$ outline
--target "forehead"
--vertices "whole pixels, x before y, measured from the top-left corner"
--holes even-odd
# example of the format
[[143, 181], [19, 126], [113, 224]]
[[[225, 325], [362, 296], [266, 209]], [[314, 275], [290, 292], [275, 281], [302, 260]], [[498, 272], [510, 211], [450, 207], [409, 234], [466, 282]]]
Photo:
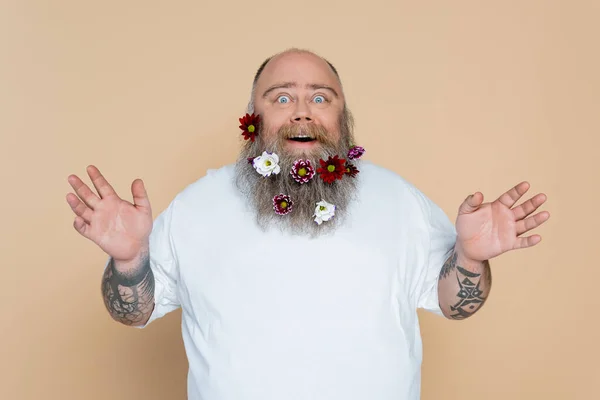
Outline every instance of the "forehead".
[[315, 55], [308, 53], [287, 53], [282, 55], [277, 56], [267, 63], [257, 83], [257, 92], [260, 93], [270, 86], [274, 84], [285, 82], [293, 82], [301, 86], [305, 84], [322, 84], [330, 86], [336, 89], [341, 93], [341, 88], [338, 79], [325, 60]]

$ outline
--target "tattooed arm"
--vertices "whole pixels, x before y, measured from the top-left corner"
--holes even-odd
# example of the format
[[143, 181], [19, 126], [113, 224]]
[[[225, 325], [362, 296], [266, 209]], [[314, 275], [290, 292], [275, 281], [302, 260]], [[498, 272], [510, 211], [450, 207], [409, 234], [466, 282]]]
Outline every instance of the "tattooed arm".
[[[148, 252], [144, 251], [136, 260], [129, 263], [118, 262], [111, 258], [102, 279], [102, 293], [105, 305], [111, 316], [115, 320], [126, 325], [135, 326], [142, 326], [146, 324], [154, 308], [154, 289], [155, 283], [153, 274], [149, 263]], [[118, 271], [130, 271], [126, 273]]]
[[492, 202], [483, 203], [483, 193], [477, 192], [468, 196], [460, 206], [456, 222], [457, 240], [453, 253], [445, 263], [439, 277], [438, 291], [439, 303], [446, 317], [454, 319], [463, 319], [470, 316], [481, 308], [488, 297], [492, 282], [489, 262], [487, 261], [508, 251], [530, 247], [540, 242], [541, 235], [522, 236], [527, 232], [543, 224], [550, 216], [549, 212], [532, 213], [546, 201], [546, 196], [540, 193], [515, 207], [516, 203], [528, 190], [530, 186], [528, 182], [524, 181], [505, 192]]
[[464, 257], [456, 246], [452, 253], [442, 267], [439, 278], [438, 289], [439, 304], [445, 316], [450, 319], [461, 320], [469, 317], [479, 310], [484, 304], [490, 292], [492, 280], [491, 275], [490, 266], [488, 261], [480, 262], [471, 261]]

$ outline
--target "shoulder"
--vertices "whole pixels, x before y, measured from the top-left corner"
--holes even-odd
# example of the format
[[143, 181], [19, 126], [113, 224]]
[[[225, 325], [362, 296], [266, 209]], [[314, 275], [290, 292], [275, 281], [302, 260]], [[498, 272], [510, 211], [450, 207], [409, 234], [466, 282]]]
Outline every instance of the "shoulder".
[[214, 210], [216, 206], [223, 207], [227, 207], [230, 202], [237, 201], [237, 197], [233, 188], [234, 172], [235, 164], [229, 164], [215, 169], [208, 169], [205, 175], [201, 177], [189, 184], [174, 197], [170, 205], [175, 215], [188, 215], [200, 212], [203, 210]]
[[363, 174], [361, 184], [361, 195], [364, 204], [376, 205], [377, 210], [385, 209], [385, 214], [392, 218], [396, 218], [409, 223], [414, 227], [423, 227], [426, 231], [438, 230], [452, 234], [456, 231], [444, 210], [414, 184], [397, 173], [388, 169], [370, 162], [363, 162], [359, 174]]
[[368, 195], [387, 198], [391, 197], [402, 200], [420, 208], [424, 205], [423, 202], [426, 197], [414, 184], [398, 173], [389, 169], [369, 161], [362, 161], [360, 165], [361, 185], [363, 192]]
[[205, 175], [201, 177], [189, 184], [180, 192], [175, 196], [175, 200], [179, 203], [184, 203], [191, 202], [196, 203], [205, 200], [207, 196], [209, 197], [222, 196], [231, 191], [234, 177], [234, 170], [235, 166], [233, 164], [229, 164], [215, 169], [208, 169]]
[[437, 204], [413, 183], [399, 174], [391, 170], [371, 162], [366, 161], [362, 161], [360, 166], [361, 182], [361, 197], [366, 200], [366, 204], [371, 204], [394, 205], [400, 215], [411, 220], [418, 220], [428, 223], [435, 223], [436, 220], [441, 220], [446, 224], [447, 216]]

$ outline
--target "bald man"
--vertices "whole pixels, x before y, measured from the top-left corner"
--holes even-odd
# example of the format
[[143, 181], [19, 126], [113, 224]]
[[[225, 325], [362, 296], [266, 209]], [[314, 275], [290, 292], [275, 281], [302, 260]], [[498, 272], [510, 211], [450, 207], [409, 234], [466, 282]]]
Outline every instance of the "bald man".
[[547, 211], [533, 214], [547, 199], [542, 193], [516, 204], [529, 188], [527, 181], [518, 184], [492, 202], [484, 204], [481, 192], [469, 195], [460, 206], [456, 223], [452, 224], [442, 210], [416, 188], [395, 173], [360, 158], [365, 150], [355, 142], [352, 116], [348, 108], [339, 74], [331, 63], [312, 52], [292, 49], [268, 58], [256, 72], [247, 114], [240, 120], [245, 140], [237, 162], [211, 171], [185, 188], [153, 222], [150, 203], [141, 179], [132, 182], [133, 203], [119, 197], [94, 165], [86, 169], [97, 193], [72, 174], [68, 179], [75, 192], [66, 197], [75, 214], [74, 228], [109, 255], [102, 282], [102, 292], [108, 312], [117, 322], [141, 328], [181, 306], [182, 310], [182, 333], [189, 362], [188, 398], [194, 400], [366, 400], [420, 399], [422, 348], [417, 312], [419, 308], [456, 320], [466, 319], [482, 308], [491, 289], [490, 259], [510, 250], [535, 246], [541, 239], [539, 235], [521, 236], [549, 219]]

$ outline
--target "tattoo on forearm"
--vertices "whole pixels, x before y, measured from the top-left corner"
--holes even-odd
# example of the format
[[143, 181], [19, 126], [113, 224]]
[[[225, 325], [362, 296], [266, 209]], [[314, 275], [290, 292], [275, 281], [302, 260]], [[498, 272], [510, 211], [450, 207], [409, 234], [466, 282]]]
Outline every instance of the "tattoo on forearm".
[[447, 259], [442, 268], [439, 277], [440, 279], [445, 278], [453, 271], [454, 271], [456, 267], [457, 257], [457, 252], [453, 251], [451, 256]]
[[469, 317], [481, 307], [486, 300], [480, 287], [480, 282], [481, 274], [471, 272], [459, 266], [456, 266], [457, 271], [456, 276], [460, 289], [456, 296], [461, 300], [449, 308], [455, 313], [449, 316], [454, 319], [464, 319]]
[[[451, 275], [455, 276], [458, 284], [459, 290], [455, 297], [459, 300], [454, 304], [449, 306], [452, 313], [448, 316], [453, 319], [459, 320], [467, 318], [476, 312], [485, 302], [488, 297], [483, 292], [489, 292], [492, 283], [488, 260], [484, 262], [484, 273], [475, 273], [467, 270], [457, 264], [457, 254], [454, 250], [444, 264], [439, 275], [440, 280], [450, 277]], [[481, 280], [483, 274], [485, 281]]]
[[128, 325], [133, 325], [142, 322], [147, 315], [152, 309], [154, 305], [154, 285], [155, 285], [153, 273], [150, 267], [148, 256], [145, 256], [142, 260], [138, 269], [131, 275], [126, 275], [118, 272], [114, 266], [114, 260], [111, 259], [103, 278], [102, 287], [102, 292], [106, 307], [113, 318], [122, 323]]

